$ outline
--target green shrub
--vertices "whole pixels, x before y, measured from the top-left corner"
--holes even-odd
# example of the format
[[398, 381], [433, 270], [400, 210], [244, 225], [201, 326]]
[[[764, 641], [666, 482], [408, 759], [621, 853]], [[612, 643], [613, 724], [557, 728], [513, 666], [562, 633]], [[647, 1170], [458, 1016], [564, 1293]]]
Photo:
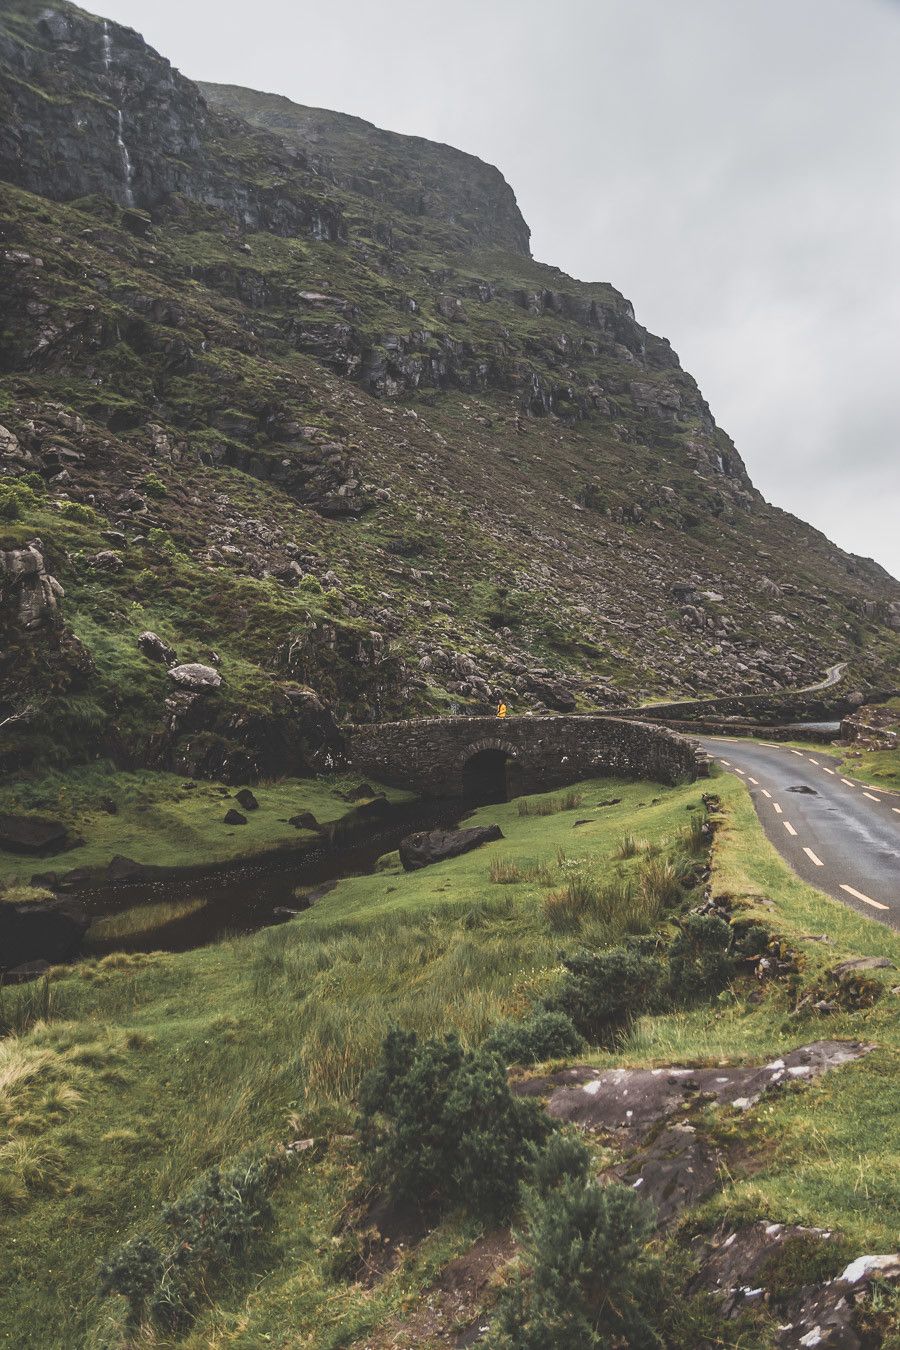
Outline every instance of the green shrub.
[[268, 1156], [240, 1163], [225, 1171], [215, 1168], [204, 1174], [188, 1194], [163, 1211], [162, 1219], [172, 1233], [169, 1242], [159, 1247], [146, 1233], [132, 1239], [119, 1248], [100, 1269], [101, 1293], [122, 1295], [127, 1299], [129, 1325], [133, 1328], [145, 1322], [167, 1329], [180, 1328], [190, 1322], [211, 1284], [226, 1265], [242, 1255], [252, 1238], [272, 1219], [268, 1193], [282, 1165], [280, 1157]]
[[681, 929], [669, 948], [668, 957], [670, 995], [676, 1003], [689, 1004], [714, 996], [724, 988], [735, 973], [736, 961], [731, 949], [731, 930], [728, 924], [716, 916], [692, 914], [687, 916]]
[[651, 1215], [631, 1187], [585, 1183], [584, 1176], [563, 1174], [560, 1180], [542, 1189], [531, 1188], [526, 1199], [527, 1234], [523, 1244], [527, 1270], [508, 1288], [501, 1301], [498, 1318], [487, 1343], [493, 1350], [604, 1350], [610, 1347], [627, 1347], [631, 1350], [654, 1350], [663, 1343], [653, 1325], [657, 1315], [655, 1292], [659, 1286], [659, 1264], [644, 1251], [652, 1229]]
[[19, 519], [21, 514], [20, 497], [12, 484], [0, 483], [0, 520], [11, 521]]
[[591, 1161], [591, 1154], [578, 1136], [561, 1129], [553, 1132], [543, 1147], [535, 1150], [530, 1183], [532, 1190], [544, 1197], [568, 1179], [578, 1182], [583, 1185], [587, 1184]]
[[67, 519], [77, 521], [83, 523], [90, 523], [97, 520], [97, 516], [90, 506], [78, 502], [70, 501], [64, 503], [61, 508], [62, 513]]
[[537, 1104], [512, 1097], [501, 1061], [487, 1051], [466, 1052], [455, 1035], [419, 1043], [414, 1033], [393, 1030], [384, 1040], [379, 1064], [365, 1077], [360, 1090], [360, 1129], [368, 1179], [397, 1200], [410, 1201], [435, 1211], [459, 1205], [492, 1222], [507, 1217], [516, 1204], [520, 1179], [528, 1166], [529, 1146], [542, 1141], [550, 1131], [549, 1123]]
[[160, 499], [168, 495], [168, 490], [166, 484], [155, 474], [148, 474], [142, 481], [142, 485], [145, 492], [150, 496], [156, 499]]
[[584, 1041], [567, 1015], [560, 1011], [538, 1010], [522, 1022], [506, 1021], [495, 1026], [485, 1042], [484, 1048], [497, 1056], [506, 1064], [528, 1064], [575, 1054], [584, 1048]]
[[655, 1005], [660, 992], [662, 969], [657, 958], [635, 944], [613, 948], [602, 953], [580, 952], [564, 960], [567, 973], [559, 992], [546, 1002], [549, 1008], [564, 1012], [583, 1036], [594, 1043], [613, 1045], [628, 1028], [635, 1017]]

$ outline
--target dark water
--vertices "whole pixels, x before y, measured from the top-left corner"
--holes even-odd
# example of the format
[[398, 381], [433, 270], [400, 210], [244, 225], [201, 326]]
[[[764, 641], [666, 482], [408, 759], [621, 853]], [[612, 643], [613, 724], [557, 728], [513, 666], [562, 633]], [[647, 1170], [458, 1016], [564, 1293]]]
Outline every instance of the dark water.
[[283, 920], [275, 911], [282, 907], [295, 910], [304, 908], [293, 892], [299, 887], [313, 891], [313, 901], [326, 912], [327, 894], [316, 897], [316, 888], [326, 889], [341, 878], [372, 873], [378, 858], [396, 848], [405, 835], [420, 830], [453, 827], [475, 804], [457, 799], [438, 799], [390, 806], [384, 817], [360, 826], [348, 837], [313, 841], [296, 850], [209, 871], [205, 874], [115, 883], [79, 888], [72, 898], [93, 920], [145, 905], [201, 899], [205, 904], [187, 916], [139, 935], [86, 943], [90, 953], [100, 955], [113, 951], [186, 950], [215, 941], [226, 934], [244, 934]]

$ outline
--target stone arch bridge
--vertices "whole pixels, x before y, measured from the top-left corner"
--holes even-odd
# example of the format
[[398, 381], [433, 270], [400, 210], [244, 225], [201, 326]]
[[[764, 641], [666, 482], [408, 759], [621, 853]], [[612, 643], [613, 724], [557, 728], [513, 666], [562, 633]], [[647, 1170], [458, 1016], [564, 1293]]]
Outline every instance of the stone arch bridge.
[[707, 759], [693, 742], [669, 729], [636, 721], [589, 715], [536, 717], [450, 717], [354, 725], [345, 729], [354, 769], [369, 777], [428, 796], [454, 796], [493, 801], [561, 787], [585, 778], [607, 774], [673, 784], [706, 774]]

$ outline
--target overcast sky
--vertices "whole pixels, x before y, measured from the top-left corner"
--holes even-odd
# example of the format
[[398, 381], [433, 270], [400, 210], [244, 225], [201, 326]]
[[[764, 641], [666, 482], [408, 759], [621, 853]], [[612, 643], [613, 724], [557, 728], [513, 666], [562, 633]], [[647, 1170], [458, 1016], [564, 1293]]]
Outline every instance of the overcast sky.
[[451, 143], [501, 167], [531, 228], [534, 255], [583, 279], [611, 281], [634, 302], [640, 322], [670, 339], [767, 498], [812, 522], [845, 548], [873, 557], [900, 577], [900, 0], [453, 0], [392, 0], [386, 5], [364, 0], [97, 0], [89, 7], [136, 28], [188, 76], [282, 93], [302, 103], [348, 111], [388, 128]]

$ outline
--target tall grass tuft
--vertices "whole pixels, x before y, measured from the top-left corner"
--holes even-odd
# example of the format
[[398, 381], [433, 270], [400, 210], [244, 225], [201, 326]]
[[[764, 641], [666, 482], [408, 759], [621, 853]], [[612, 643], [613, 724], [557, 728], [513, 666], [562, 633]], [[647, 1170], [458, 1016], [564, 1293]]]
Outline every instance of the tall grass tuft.
[[520, 817], [546, 817], [563, 811], [576, 809], [583, 803], [583, 794], [574, 790], [569, 790], [559, 797], [523, 797], [517, 801], [517, 811]]
[[630, 832], [624, 835], [612, 855], [613, 859], [622, 860], [631, 859], [648, 850], [648, 841]]

